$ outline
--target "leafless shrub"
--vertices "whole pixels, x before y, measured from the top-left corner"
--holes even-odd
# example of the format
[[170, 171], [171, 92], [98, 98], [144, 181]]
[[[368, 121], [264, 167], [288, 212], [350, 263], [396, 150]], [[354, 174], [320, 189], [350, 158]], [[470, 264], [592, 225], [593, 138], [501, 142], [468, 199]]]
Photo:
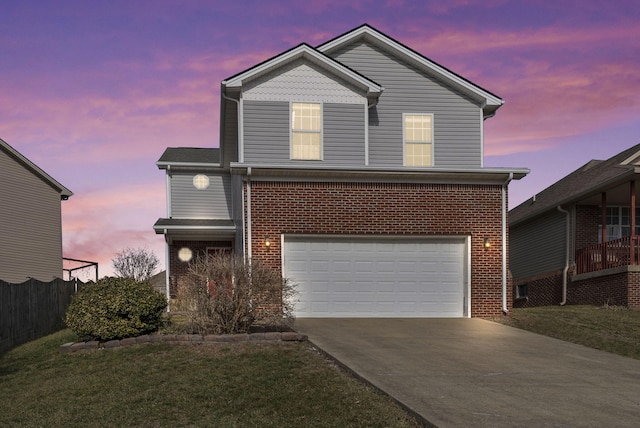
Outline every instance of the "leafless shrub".
[[140, 282], [149, 280], [155, 271], [159, 264], [159, 260], [153, 251], [146, 248], [127, 248], [118, 252], [112, 262], [116, 276], [123, 278], [128, 278]]
[[245, 263], [238, 255], [218, 254], [214, 255], [196, 257], [190, 264], [187, 278], [178, 288], [177, 296], [182, 310], [187, 314], [187, 329], [196, 334], [223, 334], [248, 332], [250, 327], [258, 325], [273, 328], [283, 328], [289, 325], [293, 319], [291, 302], [295, 287], [276, 271], [265, 266], [259, 262]]

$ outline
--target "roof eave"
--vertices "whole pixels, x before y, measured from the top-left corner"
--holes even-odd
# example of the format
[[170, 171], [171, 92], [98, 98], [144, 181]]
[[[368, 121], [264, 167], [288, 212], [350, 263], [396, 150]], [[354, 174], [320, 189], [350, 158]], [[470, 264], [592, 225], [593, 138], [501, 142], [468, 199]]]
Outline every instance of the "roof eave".
[[510, 221], [510, 226], [515, 226], [526, 221], [534, 218], [553, 210], [558, 209], [556, 208], [574, 204], [580, 201], [597, 194], [614, 186], [616, 186], [628, 180], [628, 177], [633, 175], [640, 174], [640, 167], [635, 166], [632, 168], [625, 168], [622, 173], [615, 176], [583, 191], [561, 200], [545, 208], [530, 211], [530, 213], [514, 221]]
[[160, 170], [175, 168], [182, 169], [218, 169], [222, 167], [222, 163], [215, 163], [193, 162], [165, 162], [158, 161], [156, 164]]
[[294, 48], [223, 81], [221, 84], [224, 91], [229, 90], [233, 92], [240, 90], [247, 81], [258, 75], [261, 75], [275, 69], [281, 65], [290, 61], [307, 56], [333, 70], [348, 81], [366, 91], [368, 97], [374, 96], [378, 96], [383, 92], [384, 88], [380, 85], [352, 70], [318, 51], [306, 44], [301, 44]]
[[341, 177], [383, 178], [388, 177], [411, 179], [435, 179], [442, 178], [451, 179], [464, 178], [472, 180], [476, 178], [484, 181], [503, 182], [509, 179], [520, 180], [531, 171], [527, 168], [398, 168], [376, 167], [365, 167], [355, 168], [351, 166], [333, 166], [311, 165], [306, 166], [294, 165], [276, 165], [233, 163], [230, 166], [232, 174], [247, 174], [250, 167], [252, 176], [265, 176], [298, 177], [319, 175]]
[[4, 148], [9, 154], [38, 176], [56, 190], [60, 194], [61, 200], [66, 200], [73, 195], [73, 192], [60, 183], [15, 149], [4, 140], [0, 139], [0, 147]]

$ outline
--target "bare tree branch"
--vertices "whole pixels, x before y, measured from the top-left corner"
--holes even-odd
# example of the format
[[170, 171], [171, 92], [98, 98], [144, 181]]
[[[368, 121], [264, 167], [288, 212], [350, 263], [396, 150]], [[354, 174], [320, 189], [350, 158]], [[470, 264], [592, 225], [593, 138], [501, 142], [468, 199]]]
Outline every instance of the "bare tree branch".
[[130, 278], [136, 281], [145, 281], [150, 279], [159, 265], [159, 260], [153, 251], [146, 248], [127, 248], [117, 253], [112, 263], [117, 277]]

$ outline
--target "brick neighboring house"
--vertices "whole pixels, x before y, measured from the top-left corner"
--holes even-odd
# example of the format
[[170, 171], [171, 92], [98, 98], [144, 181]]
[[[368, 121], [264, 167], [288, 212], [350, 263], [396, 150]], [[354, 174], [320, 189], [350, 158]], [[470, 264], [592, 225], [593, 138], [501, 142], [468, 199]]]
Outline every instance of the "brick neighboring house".
[[483, 121], [494, 116], [503, 100], [366, 24], [314, 48], [304, 43], [222, 81], [220, 148], [168, 148], [157, 163], [167, 177], [167, 217], [159, 219], [153, 228], [167, 240], [167, 278], [173, 291], [180, 283], [190, 257], [197, 253], [228, 249], [249, 258], [258, 258], [299, 284], [295, 314], [299, 317], [451, 317], [494, 316], [510, 309], [512, 298], [508, 274], [506, 209], [509, 181], [526, 176], [526, 168], [484, 168], [483, 163]]
[[636, 145], [606, 160], [592, 160], [509, 212], [510, 240], [510, 261], [514, 284], [514, 305], [518, 307], [563, 304], [621, 305], [636, 309], [640, 308], [640, 248], [637, 241], [640, 230], [640, 210], [636, 202], [636, 186], [640, 172], [640, 145]]
[[63, 277], [61, 209], [61, 201], [67, 200], [73, 193], [0, 138], [0, 216], [0, 280], [12, 283], [21, 283], [31, 278], [46, 282]]

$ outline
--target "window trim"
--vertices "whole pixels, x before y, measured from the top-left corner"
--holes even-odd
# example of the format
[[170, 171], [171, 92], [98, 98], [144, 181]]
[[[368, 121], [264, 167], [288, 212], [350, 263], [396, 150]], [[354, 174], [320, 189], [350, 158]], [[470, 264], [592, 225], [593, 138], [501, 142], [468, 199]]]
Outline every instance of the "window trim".
[[527, 299], [528, 301], [528, 283], [523, 283], [521, 284], [517, 284], [515, 288], [515, 294], [516, 294], [515, 298], [519, 300], [520, 299]]
[[[607, 210], [614, 209], [617, 211], [616, 216], [618, 220], [618, 224], [609, 224], [609, 212], [607, 212], [607, 242], [625, 237], [630, 236], [631, 232], [630, 216], [631, 207], [623, 205], [614, 205], [610, 206], [606, 206]], [[640, 235], [640, 207], [636, 207], [636, 235]], [[602, 243], [602, 225], [601, 222], [598, 226], [598, 244]], [[623, 209], [627, 209], [629, 211], [628, 222], [623, 224]], [[626, 229], [627, 234], [623, 233]]]
[[[401, 125], [402, 129], [402, 148], [403, 166], [407, 167], [418, 168], [430, 168], [435, 166], [434, 145], [435, 147], [434, 134], [434, 113], [418, 112], [404, 112], [402, 115], [402, 121]], [[405, 124], [407, 116], [429, 116], [431, 119], [431, 142], [407, 141], [406, 134], [406, 129]], [[414, 144], [427, 144], [431, 146], [431, 164], [426, 166], [408, 166], [406, 157], [407, 155], [406, 151], [406, 147], [407, 143]]]
[[[289, 101], [289, 148], [290, 150], [289, 159], [295, 161], [324, 161], [324, 106], [322, 102], [306, 101]], [[299, 130], [294, 132], [301, 133], [319, 134], [319, 158], [296, 158], [293, 156], [294, 152], [293, 141], [294, 130], [293, 129], [293, 110], [294, 104], [314, 104], [319, 106], [320, 120], [318, 131], [312, 130]]]

